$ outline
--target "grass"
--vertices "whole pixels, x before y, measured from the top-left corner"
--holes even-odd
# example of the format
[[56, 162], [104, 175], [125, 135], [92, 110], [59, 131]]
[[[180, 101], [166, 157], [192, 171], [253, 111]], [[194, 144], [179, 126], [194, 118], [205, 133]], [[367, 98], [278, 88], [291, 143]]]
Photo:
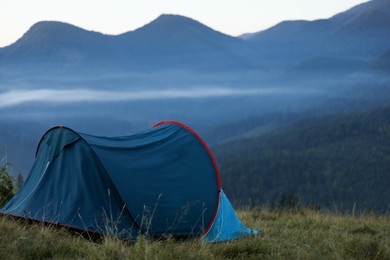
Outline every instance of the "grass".
[[170, 238], [162, 240], [152, 240], [142, 236], [135, 242], [123, 241], [113, 237], [105, 237], [99, 242], [94, 242], [79, 236], [70, 234], [67, 230], [54, 228], [39, 224], [28, 224], [5, 217], [0, 217], [0, 259], [43, 259], [48, 258], [123, 259], [263, 259], [385, 259], [390, 259], [390, 216], [378, 216], [370, 214], [356, 216], [336, 214], [327, 214], [322, 212], [305, 209], [292, 211], [274, 211], [259, 209], [249, 211], [241, 211], [237, 213], [243, 222], [250, 227], [262, 230], [262, 234], [257, 236], [244, 238], [232, 241], [219, 243], [204, 243], [198, 239], [184, 240], [177, 240]]

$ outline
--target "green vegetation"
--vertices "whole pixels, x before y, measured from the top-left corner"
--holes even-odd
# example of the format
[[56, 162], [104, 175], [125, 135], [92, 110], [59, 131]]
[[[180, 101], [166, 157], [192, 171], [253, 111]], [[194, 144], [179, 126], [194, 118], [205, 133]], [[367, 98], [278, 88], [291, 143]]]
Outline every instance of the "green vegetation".
[[315, 204], [332, 210], [353, 211], [375, 211], [385, 213], [390, 211], [390, 180], [389, 176], [390, 164], [390, 106], [386, 106], [367, 111], [339, 114], [307, 119], [286, 127], [255, 137], [243, 138], [214, 147], [216, 157], [220, 167], [224, 189], [231, 198], [245, 203], [249, 200], [264, 204], [276, 202], [285, 194], [294, 193], [302, 204]]
[[0, 217], [0, 259], [20, 259], [27, 258], [32, 259], [55, 258], [118, 259], [126, 258], [131, 259], [254, 259], [262, 258], [269, 259], [289, 259], [293, 258], [314, 259], [338, 259], [342, 258], [351, 259], [390, 259], [390, 216], [362, 215], [358, 216], [346, 215], [331, 215], [306, 209], [277, 210], [271, 211], [258, 208], [250, 211], [239, 211], [239, 216], [245, 224], [251, 227], [262, 230], [261, 235], [220, 243], [203, 243], [199, 239], [183, 240], [177, 240], [170, 238], [162, 240], [151, 240], [146, 237], [142, 237], [135, 242], [120, 240], [114, 237], [105, 237], [99, 242], [89, 240], [77, 235], [71, 235], [67, 230], [50, 227], [39, 224], [29, 224], [6, 217]]
[[22, 175], [18, 174], [16, 178], [9, 173], [9, 168], [13, 165], [9, 163], [6, 163], [2, 166], [0, 166], [0, 208], [2, 208], [14, 195], [23, 184], [24, 180], [24, 178]]
[[0, 208], [4, 206], [12, 197], [14, 195], [14, 191], [13, 178], [8, 174], [7, 169], [9, 165], [7, 162], [4, 166], [0, 167]]

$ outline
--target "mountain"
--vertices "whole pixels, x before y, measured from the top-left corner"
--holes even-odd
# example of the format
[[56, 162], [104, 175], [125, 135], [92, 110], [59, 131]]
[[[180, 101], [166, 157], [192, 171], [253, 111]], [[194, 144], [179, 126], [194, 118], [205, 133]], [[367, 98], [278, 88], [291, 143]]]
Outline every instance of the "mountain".
[[207, 69], [212, 68], [225, 69], [229, 68], [244, 69], [253, 67], [255, 63], [251, 58], [254, 54], [241, 39], [229, 36], [216, 31], [192, 19], [176, 15], [162, 15], [155, 20], [139, 29], [115, 36], [84, 30], [69, 24], [58, 22], [40, 22], [34, 25], [15, 43], [7, 47], [0, 49], [0, 63], [9, 65], [23, 63], [24, 67], [29, 64], [36, 66], [45, 66], [49, 68], [54, 64], [67, 67], [102, 67], [106, 68], [140, 70], [151, 69], [164, 70], [172, 68], [189, 69]]
[[162, 15], [148, 24], [134, 31], [117, 36], [128, 46], [128, 49], [136, 51], [131, 55], [142, 56], [142, 60], [147, 66], [151, 66], [159, 67], [168, 65], [182, 68], [195, 67], [199, 69], [213, 67], [225, 68], [228, 67], [233, 67], [237, 69], [245, 69], [253, 67], [255, 63], [252, 58], [253, 52], [245, 44], [241, 39], [229, 36], [216, 31], [193, 19], [177, 15]]
[[380, 71], [389, 73], [390, 71], [390, 50], [384, 53], [378, 58], [373, 61], [371, 65], [372, 65], [372, 67]]
[[277, 129], [271, 132], [253, 137], [248, 137], [221, 144], [213, 147], [220, 170], [225, 190], [239, 201], [245, 201], [249, 199], [263, 203], [277, 202], [282, 195], [294, 193], [306, 204], [314, 203], [329, 209], [351, 210], [355, 206], [357, 211], [371, 209], [380, 212], [390, 212], [390, 179], [387, 172], [390, 167], [390, 106], [386, 105], [378, 108], [355, 112], [336, 114], [305, 119], [286, 127]]
[[330, 18], [312, 21], [288, 21], [282, 22], [271, 28], [257, 33], [244, 35], [242, 38], [257, 48], [259, 52], [264, 54], [268, 53], [268, 58], [280, 63], [294, 64], [298, 61], [320, 57], [332, 58], [332, 57], [362, 60], [366, 60], [374, 57], [386, 51], [390, 45], [390, 1], [386, 0], [374, 0], [357, 6]]
[[178, 15], [161, 15], [156, 19], [142, 27], [136, 30], [119, 35], [122, 40], [128, 44], [133, 44], [133, 47], [149, 47], [149, 49], [156, 47], [159, 49], [155, 52], [164, 51], [173, 52], [177, 51], [182, 52], [186, 52], [192, 49], [209, 49], [212, 51], [217, 51], [222, 47], [226, 47], [223, 49], [230, 49], [230, 47], [239, 46], [242, 42], [241, 40], [218, 32], [208, 27], [201, 23], [190, 18]]
[[317, 78], [320, 76], [328, 75], [331, 76], [338, 76], [342, 77], [351, 73], [362, 72], [369, 72], [369, 61], [365, 61], [361, 59], [357, 58], [349, 57], [325, 56], [314, 56], [316, 57], [306, 59], [292, 66], [288, 73], [293, 74], [299, 74], [308, 77], [309, 74], [313, 78]]
[[387, 0], [374, 0], [364, 3], [360, 4], [351, 8], [348, 10], [341, 13], [337, 14], [331, 18], [336, 22], [347, 22], [355, 20], [357, 18], [362, 15], [367, 14], [365, 13], [375, 12], [379, 10], [384, 13], [388, 15], [390, 15], [390, 8], [389, 1]]
[[334, 24], [326, 20], [319, 20], [311, 22], [302, 20], [298, 21], [285, 21], [267, 30], [257, 33], [246, 39], [254, 48], [257, 48], [258, 52], [266, 56], [267, 59], [271, 60], [276, 64], [282, 63], [282, 65], [295, 63], [298, 60], [310, 55], [319, 44], [325, 40], [334, 29]]
[[85, 30], [72, 25], [58, 22], [40, 22], [34, 25], [14, 44], [0, 49], [0, 67], [4, 70], [18, 70], [22, 65], [24, 71], [41, 69], [41, 73], [55, 69], [60, 71], [75, 70], [106, 71], [141, 72], [177, 70], [186, 71], [228, 72], [257, 71], [285, 70], [292, 67], [296, 71], [310, 72], [310, 68], [319, 71], [330, 68], [343, 68], [348, 73], [366, 69], [372, 60], [387, 51], [390, 44], [390, 0], [373, 0], [336, 15], [330, 18], [312, 21], [284, 21], [267, 30], [252, 34], [246, 34], [241, 37], [234, 37], [218, 32], [195, 20], [178, 15], [162, 15], [148, 24], [136, 30], [113, 36]]
[[342, 53], [346, 56], [350, 57], [371, 58], [376, 56], [382, 53], [388, 49], [390, 45], [390, 1], [375, 0], [364, 5], [365, 11], [357, 14], [355, 17], [351, 18], [351, 12], [346, 12], [343, 17], [342, 14], [338, 15], [334, 19], [336, 23], [339, 18], [344, 18], [344, 21], [338, 29], [324, 46], [325, 52], [330, 54], [337, 53]]
[[17, 41], [13, 44], [2, 49], [1, 58], [7, 60], [7, 62], [71, 62], [77, 62], [96, 57], [96, 53], [108, 48], [108, 43], [106, 42], [108, 37], [100, 33], [85, 30], [72, 25], [60, 22], [44, 21], [35, 24]]

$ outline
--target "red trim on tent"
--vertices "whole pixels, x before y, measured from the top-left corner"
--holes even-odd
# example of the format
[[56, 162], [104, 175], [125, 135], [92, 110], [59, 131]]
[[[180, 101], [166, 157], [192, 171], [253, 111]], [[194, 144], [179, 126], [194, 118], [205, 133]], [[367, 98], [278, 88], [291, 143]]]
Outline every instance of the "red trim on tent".
[[219, 206], [220, 202], [220, 196], [221, 186], [219, 170], [215, 159], [210, 149], [200, 136], [192, 129], [186, 125], [182, 123], [175, 121], [169, 120], [165, 120], [167, 121], [162, 121], [152, 126], [152, 128], [158, 127], [158, 126], [166, 124], [172, 124], [180, 126], [187, 130], [195, 136], [200, 142], [206, 150], [209, 155], [211, 159], [216, 172], [217, 183], [218, 191], [218, 200], [216, 209], [213, 216], [212, 220], [207, 228], [202, 235], [202, 237], [207, 234], [213, 225], [217, 216]]

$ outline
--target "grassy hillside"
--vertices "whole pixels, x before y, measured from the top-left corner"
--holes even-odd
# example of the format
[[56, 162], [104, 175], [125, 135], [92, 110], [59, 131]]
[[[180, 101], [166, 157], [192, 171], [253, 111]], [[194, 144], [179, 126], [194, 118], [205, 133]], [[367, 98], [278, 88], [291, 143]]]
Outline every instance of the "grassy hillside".
[[5, 217], [0, 217], [0, 259], [6, 259], [10, 258], [17, 259], [65, 258], [110, 259], [239, 259], [281, 259], [301, 258], [308, 259], [336, 259], [341, 258], [352, 259], [390, 259], [390, 216], [381, 217], [373, 215], [356, 216], [342, 215], [329, 215], [322, 213], [308, 210], [286, 211], [272, 211], [256, 209], [251, 211], [239, 212], [239, 216], [248, 226], [262, 230], [262, 234], [254, 237], [250, 237], [228, 242], [207, 244], [196, 240], [185, 240], [179, 241], [172, 239], [153, 241], [143, 236], [137, 242], [126, 242], [110, 237], [105, 237], [101, 242], [93, 242], [76, 235], [72, 235], [67, 231], [45, 226], [39, 224], [31, 225]]
[[283, 194], [294, 193], [303, 203], [315, 203], [331, 209], [337, 208], [344, 210], [374, 210], [387, 213], [390, 209], [390, 180], [389, 176], [390, 164], [390, 106], [384, 106], [373, 110], [332, 115], [306, 119], [285, 128], [255, 137], [238, 139], [214, 148], [216, 157], [220, 167], [224, 188], [230, 196], [236, 200], [248, 201], [249, 199], [263, 203], [277, 202]]

